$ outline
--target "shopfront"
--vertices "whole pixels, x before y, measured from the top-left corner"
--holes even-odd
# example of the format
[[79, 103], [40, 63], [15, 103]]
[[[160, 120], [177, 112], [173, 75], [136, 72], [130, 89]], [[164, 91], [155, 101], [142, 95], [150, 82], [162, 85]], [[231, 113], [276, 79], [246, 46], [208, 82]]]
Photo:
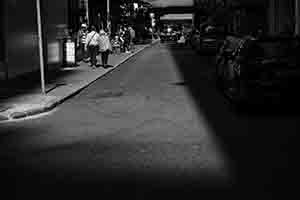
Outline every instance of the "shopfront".
[[[37, 7], [36, 0], [0, 0], [0, 27], [0, 79], [12, 78], [25, 73], [36, 71], [40, 69], [39, 56], [37, 13]], [[50, 70], [60, 66], [63, 61], [62, 52], [62, 39], [68, 35], [68, 0], [41, 0], [42, 35], [43, 43], [45, 68]]]

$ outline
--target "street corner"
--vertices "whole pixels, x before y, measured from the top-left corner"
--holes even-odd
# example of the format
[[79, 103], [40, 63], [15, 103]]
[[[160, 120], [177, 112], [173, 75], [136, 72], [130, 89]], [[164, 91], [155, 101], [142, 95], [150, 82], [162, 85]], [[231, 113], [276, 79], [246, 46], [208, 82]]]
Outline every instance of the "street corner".
[[18, 119], [25, 118], [27, 116], [26, 112], [14, 112], [10, 114], [9, 117], [11, 119]]
[[10, 119], [8, 117], [1, 114], [0, 115], [0, 123], [2, 121], [6, 121]]
[[21, 104], [17, 105], [13, 108], [7, 111], [8, 113], [9, 119], [19, 119], [24, 118], [30, 116], [39, 114], [45, 111], [44, 107], [42, 103], [38, 103], [34, 104]]
[[49, 111], [53, 109], [59, 104], [63, 101], [61, 100], [60, 100], [57, 98], [53, 99], [52, 99], [45, 103], [43, 107], [44, 112], [45, 112]]
[[1, 105], [0, 103], [0, 113], [4, 112], [12, 108], [12, 106], [8, 105]]

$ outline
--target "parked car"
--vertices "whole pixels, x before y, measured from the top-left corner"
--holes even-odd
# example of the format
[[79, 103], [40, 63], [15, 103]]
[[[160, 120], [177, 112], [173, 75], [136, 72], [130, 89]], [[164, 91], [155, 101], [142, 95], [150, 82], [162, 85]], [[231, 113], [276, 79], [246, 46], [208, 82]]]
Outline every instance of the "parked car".
[[224, 94], [234, 103], [238, 105], [245, 102], [249, 103], [260, 102], [264, 101], [269, 98], [279, 100], [288, 99], [286, 100], [294, 99], [296, 93], [299, 89], [298, 86], [300, 82], [300, 59], [299, 55], [300, 45], [300, 40], [298, 37], [288, 36], [263, 36], [259, 38], [255, 38], [250, 36], [246, 36], [242, 38], [226, 38], [226, 40], [221, 47], [216, 60], [216, 69], [217, 81]]
[[170, 26], [168, 27], [167, 27], [163, 29], [162, 30], [160, 34], [160, 36], [161, 42], [170, 41], [177, 41], [178, 35], [177, 31], [172, 27]]

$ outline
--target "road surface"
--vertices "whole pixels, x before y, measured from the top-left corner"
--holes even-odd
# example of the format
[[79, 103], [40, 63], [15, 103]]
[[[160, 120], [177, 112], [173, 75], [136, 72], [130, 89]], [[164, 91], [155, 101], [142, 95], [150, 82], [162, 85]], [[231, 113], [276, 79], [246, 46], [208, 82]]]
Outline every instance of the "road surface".
[[60, 106], [54, 111], [44, 116], [0, 125], [0, 142], [1, 170], [7, 184], [7, 191], [14, 190], [17, 198], [30, 197], [35, 198], [80, 197], [85, 198], [93, 194], [101, 196], [107, 195], [109, 199], [116, 196], [133, 199], [166, 199], [177, 197], [181, 199], [189, 199], [196, 195], [201, 199], [217, 199], [227, 197], [239, 199], [262, 197], [269, 198], [281, 194], [277, 189], [286, 186], [290, 191], [282, 194], [286, 197], [295, 187], [292, 182], [295, 171], [294, 164], [296, 158], [296, 137], [299, 127], [299, 112], [277, 112], [278, 107], [265, 110], [261, 108], [241, 114], [234, 111], [215, 87], [213, 61], [213, 57], [196, 54], [190, 47], [179, 48], [172, 44], [165, 43], [156, 45], [135, 56], [121, 66]]

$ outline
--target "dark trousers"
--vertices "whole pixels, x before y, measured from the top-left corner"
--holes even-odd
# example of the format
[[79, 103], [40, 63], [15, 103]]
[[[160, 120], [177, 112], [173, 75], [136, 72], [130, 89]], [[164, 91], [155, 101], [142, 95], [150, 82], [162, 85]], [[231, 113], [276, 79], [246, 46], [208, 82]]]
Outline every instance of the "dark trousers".
[[90, 45], [89, 47], [88, 45], [88, 49], [90, 56], [91, 67], [92, 66], [96, 66], [97, 62], [97, 58], [96, 58], [98, 51], [98, 46], [94, 46]]
[[107, 51], [101, 52], [102, 63], [103, 65], [107, 65], [108, 61], [109, 54], [109, 50], [105, 50]]
[[88, 57], [87, 52], [85, 50], [85, 44], [81, 43], [80, 43], [77, 50], [77, 54], [76, 58], [77, 56], [77, 61], [86, 60]]

